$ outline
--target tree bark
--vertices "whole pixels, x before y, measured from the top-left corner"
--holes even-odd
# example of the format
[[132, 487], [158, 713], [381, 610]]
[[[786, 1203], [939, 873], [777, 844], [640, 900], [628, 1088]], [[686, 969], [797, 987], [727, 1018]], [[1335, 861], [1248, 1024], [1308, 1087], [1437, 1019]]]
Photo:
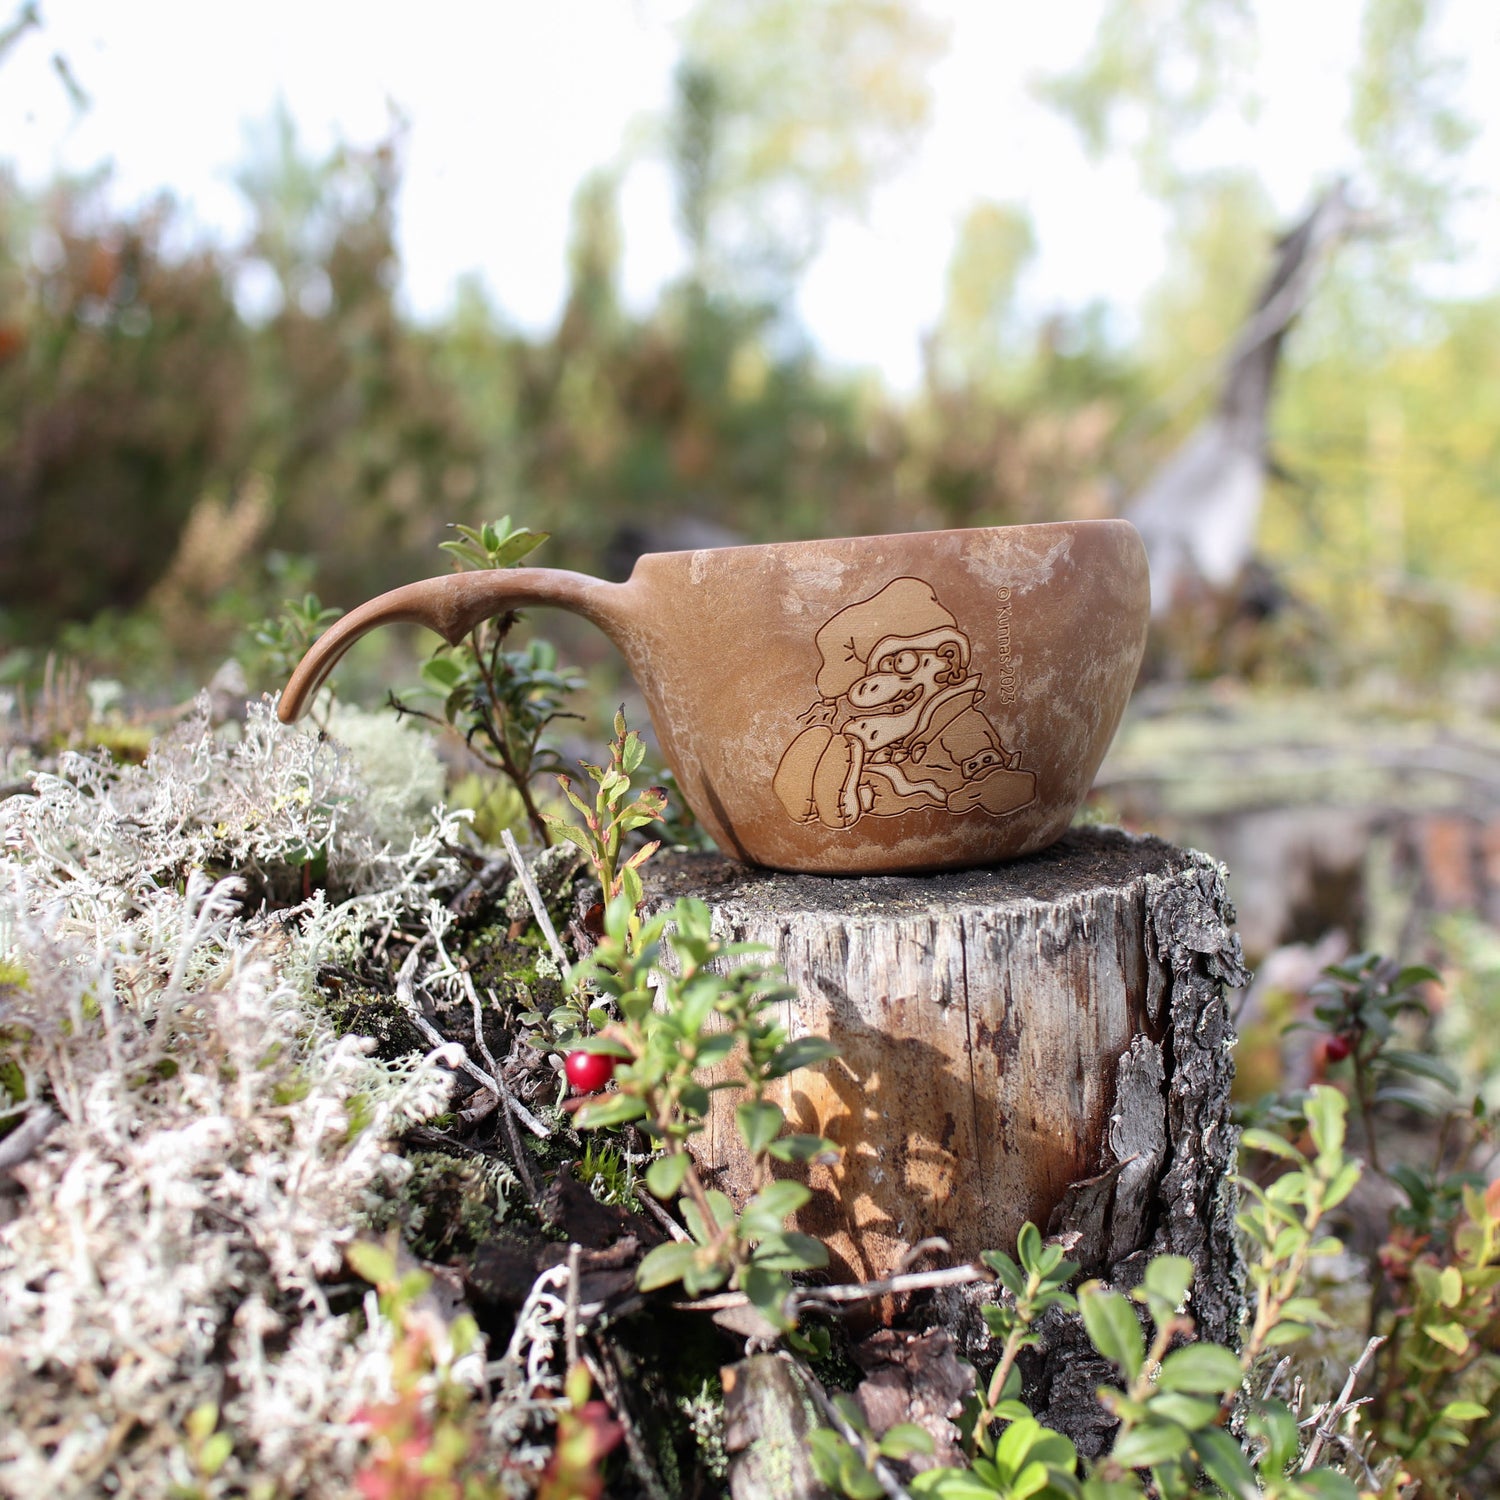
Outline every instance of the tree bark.
[[[653, 861], [647, 896], [655, 907], [692, 894], [708, 902], [724, 939], [765, 944], [797, 990], [781, 1016], [791, 1035], [824, 1034], [840, 1047], [840, 1060], [782, 1081], [777, 1096], [792, 1129], [827, 1135], [843, 1149], [839, 1163], [810, 1169], [815, 1195], [796, 1225], [829, 1245], [832, 1276], [870, 1280], [896, 1271], [912, 1245], [938, 1234], [964, 1259], [990, 1248], [1011, 1250], [1023, 1221], [1065, 1236], [1087, 1271], [1129, 1285], [1150, 1252], [1186, 1253], [1198, 1268], [1193, 1310], [1204, 1337], [1230, 1338], [1238, 1315], [1240, 1278], [1232, 1236], [1234, 1139], [1228, 1119], [1232, 1032], [1224, 990], [1246, 978], [1220, 867], [1206, 856], [1113, 829], [1085, 828], [1031, 858], [990, 869], [927, 876], [840, 878], [789, 875], [748, 868], [715, 855], [666, 855]], [[734, 1091], [724, 1090], [694, 1151], [703, 1169], [740, 1202], [751, 1188], [749, 1163], [733, 1125]]]

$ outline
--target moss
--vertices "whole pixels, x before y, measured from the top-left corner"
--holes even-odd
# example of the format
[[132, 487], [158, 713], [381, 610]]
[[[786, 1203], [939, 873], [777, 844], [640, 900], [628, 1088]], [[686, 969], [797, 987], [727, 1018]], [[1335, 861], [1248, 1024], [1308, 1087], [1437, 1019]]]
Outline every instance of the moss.
[[325, 971], [320, 977], [320, 990], [330, 1022], [337, 1036], [352, 1034], [371, 1037], [375, 1042], [375, 1054], [386, 1061], [396, 1060], [416, 1051], [427, 1051], [426, 1040], [395, 997], [350, 984], [343, 975]]
[[728, 1468], [724, 1444], [724, 1408], [720, 1369], [737, 1351], [711, 1321], [696, 1315], [655, 1312], [650, 1317], [626, 1319], [614, 1329], [613, 1347], [624, 1382], [631, 1393], [631, 1408], [669, 1494], [704, 1493], [702, 1478], [720, 1481]]
[[397, 1226], [415, 1254], [424, 1259], [440, 1262], [471, 1253], [477, 1244], [494, 1234], [508, 1215], [505, 1193], [516, 1181], [502, 1161], [477, 1155], [455, 1156], [436, 1151], [420, 1151], [407, 1154], [410, 1174], [395, 1197], [370, 1214], [370, 1226], [379, 1232]]

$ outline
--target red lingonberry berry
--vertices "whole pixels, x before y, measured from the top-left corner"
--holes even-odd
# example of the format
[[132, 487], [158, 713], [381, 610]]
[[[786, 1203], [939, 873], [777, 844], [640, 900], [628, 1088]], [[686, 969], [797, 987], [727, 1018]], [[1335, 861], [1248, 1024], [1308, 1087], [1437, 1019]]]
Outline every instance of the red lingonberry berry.
[[565, 1071], [575, 1093], [583, 1094], [597, 1092], [605, 1086], [613, 1075], [616, 1063], [613, 1057], [603, 1054], [580, 1051], [572, 1051], [565, 1058]]
[[1348, 1057], [1352, 1050], [1352, 1039], [1345, 1034], [1336, 1034], [1328, 1038], [1325, 1047], [1325, 1054], [1328, 1061], [1332, 1063], [1341, 1061]]

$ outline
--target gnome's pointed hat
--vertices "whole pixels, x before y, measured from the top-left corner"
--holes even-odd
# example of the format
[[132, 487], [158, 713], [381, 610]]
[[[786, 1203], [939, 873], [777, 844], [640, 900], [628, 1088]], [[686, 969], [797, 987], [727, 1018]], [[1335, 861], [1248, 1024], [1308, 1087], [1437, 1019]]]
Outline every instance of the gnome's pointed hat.
[[829, 619], [816, 634], [816, 643], [824, 661], [816, 682], [821, 695], [829, 700], [838, 698], [865, 674], [875, 648], [897, 641], [925, 649], [950, 639], [960, 644], [963, 663], [968, 664], [969, 641], [957, 628], [956, 619], [939, 603], [931, 586], [920, 579], [905, 577], [894, 580], [870, 598], [845, 608]]

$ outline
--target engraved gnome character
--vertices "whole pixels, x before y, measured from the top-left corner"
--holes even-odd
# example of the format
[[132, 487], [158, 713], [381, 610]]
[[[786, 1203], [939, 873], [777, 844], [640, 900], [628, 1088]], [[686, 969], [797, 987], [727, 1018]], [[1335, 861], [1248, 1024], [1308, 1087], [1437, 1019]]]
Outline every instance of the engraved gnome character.
[[908, 577], [894, 580], [873, 596], [837, 612], [815, 636], [823, 664], [816, 680], [821, 699], [800, 716], [807, 724], [782, 757], [773, 784], [780, 801], [794, 820], [848, 829], [862, 816], [892, 816], [916, 809], [942, 808], [954, 814], [979, 810], [997, 817], [1020, 809], [1035, 799], [1035, 774], [1020, 768], [1020, 753], [1006, 749], [995, 727], [977, 705], [983, 697], [979, 676], [970, 670], [971, 643], [925, 581]]

